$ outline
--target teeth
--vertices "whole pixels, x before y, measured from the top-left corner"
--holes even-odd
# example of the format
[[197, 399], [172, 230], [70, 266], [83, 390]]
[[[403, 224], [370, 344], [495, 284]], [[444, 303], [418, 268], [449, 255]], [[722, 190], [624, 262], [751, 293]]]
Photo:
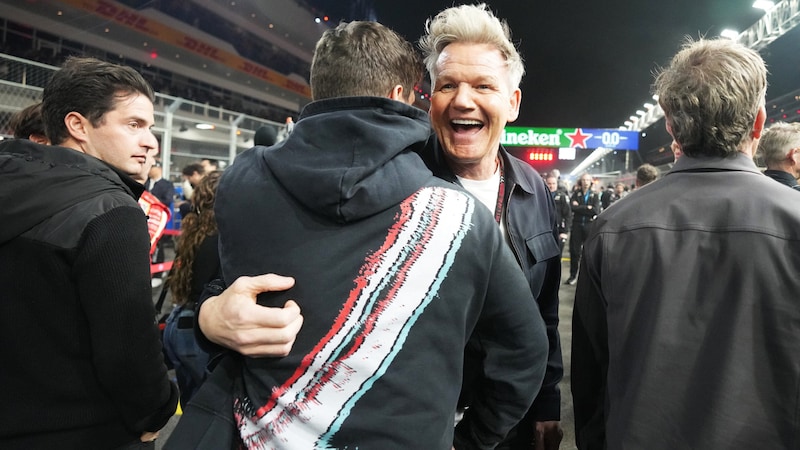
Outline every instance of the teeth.
[[475, 125], [482, 125], [482, 122], [476, 120], [460, 119], [456, 119], [451, 122], [456, 125], [462, 125], [466, 126]]

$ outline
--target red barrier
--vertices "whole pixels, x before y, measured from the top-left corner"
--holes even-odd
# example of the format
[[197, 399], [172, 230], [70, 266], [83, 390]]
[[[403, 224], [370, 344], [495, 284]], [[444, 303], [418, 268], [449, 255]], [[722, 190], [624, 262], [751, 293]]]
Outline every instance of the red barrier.
[[159, 273], [168, 271], [172, 268], [174, 261], [166, 261], [164, 262], [155, 264], [151, 264], [150, 268], [151, 274]]

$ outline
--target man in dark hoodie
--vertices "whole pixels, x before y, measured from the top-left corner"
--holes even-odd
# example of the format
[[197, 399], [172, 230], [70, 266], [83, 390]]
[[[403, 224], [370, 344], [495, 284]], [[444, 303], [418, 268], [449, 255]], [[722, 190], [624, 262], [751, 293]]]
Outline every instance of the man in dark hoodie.
[[88, 58], [71, 58], [44, 89], [42, 110], [47, 136], [55, 146], [45, 146], [21, 139], [0, 143], [0, 208], [3, 212], [0, 233], [0, 281], [4, 286], [0, 320], [0, 341], [5, 343], [0, 353], [5, 369], [0, 372], [0, 449], [152, 448], [157, 432], [175, 412], [178, 391], [167, 376], [153, 310], [148, 259], [149, 243], [146, 219], [136, 200], [144, 187], [129, 176], [138, 174], [158, 144], [150, 129], [154, 122], [152, 89], [135, 70]]
[[[425, 112], [413, 107], [413, 85], [422, 78], [422, 66], [411, 45], [387, 28], [373, 22], [353, 22], [325, 32], [316, 48], [311, 70], [313, 102], [306, 107], [289, 138], [270, 148], [256, 147], [240, 155], [221, 179], [216, 205], [224, 281], [230, 283], [241, 276], [264, 273], [291, 274], [297, 282], [291, 290], [259, 296], [258, 304], [278, 308], [292, 296], [304, 310], [304, 323], [289, 354], [282, 358], [250, 358], [231, 353], [214, 371], [186, 409], [166, 448], [229, 448], [233, 443], [248, 448], [405, 448], [412, 449], [493, 448], [524, 415], [541, 385], [549, 349], [544, 326], [530, 290], [489, 211], [459, 187], [435, 178], [416, 154], [431, 132]], [[474, 332], [487, 352], [483, 370], [490, 381], [477, 390], [471, 407], [454, 433], [454, 416], [464, 360], [464, 345]]]

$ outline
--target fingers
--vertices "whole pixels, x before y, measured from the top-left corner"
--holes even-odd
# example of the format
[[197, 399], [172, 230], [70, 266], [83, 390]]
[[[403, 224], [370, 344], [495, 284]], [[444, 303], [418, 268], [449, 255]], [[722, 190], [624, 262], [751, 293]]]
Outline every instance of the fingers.
[[300, 308], [294, 301], [290, 300], [282, 307], [266, 307], [255, 304], [246, 307], [241, 310], [241, 316], [240, 322], [245, 326], [252, 328], [282, 328], [292, 326], [298, 319], [302, 320]]
[[295, 279], [272, 274], [251, 277], [240, 277], [219, 296], [210, 298], [201, 305], [199, 320], [201, 330], [211, 341], [237, 351], [243, 355], [257, 357], [274, 356], [284, 356], [288, 354], [303, 323], [303, 318], [298, 304], [291, 300], [286, 302], [283, 307], [264, 307], [256, 303], [256, 296], [263, 292], [286, 290], [294, 286]]
[[282, 308], [271, 308], [255, 305], [253, 311], [254, 319], [258, 326], [243, 331], [240, 337], [239, 352], [247, 356], [258, 357], [278, 357], [288, 355], [303, 324], [303, 317], [300, 313], [300, 309], [295, 302], [290, 301]]
[[291, 277], [287, 277], [274, 274], [266, 274], [252, 277], [243, 276], [238, 278], [231, 286], [234, 291], [244, 293], [255, 295], [265, 292], [282, 291], [286, 290], [294, 286], [295, 280]]

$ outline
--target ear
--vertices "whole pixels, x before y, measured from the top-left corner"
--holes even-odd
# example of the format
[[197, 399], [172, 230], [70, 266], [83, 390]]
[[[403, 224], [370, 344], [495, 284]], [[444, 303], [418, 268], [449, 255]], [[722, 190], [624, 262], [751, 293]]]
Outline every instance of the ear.
[[518, 118], [519, 114], [519, 110], [521, 102], [522, 93], [520, 88], [516, 88], [512, 93], [509, 99], [509, 113], [507, 121], [508, 123], [513, 122]]
[[761, 106], [756, 116], [753, 128], [752, 138], [756, 139], [760, 139], [763, 132], [767, 114], [766, 113], [765, 106]]
[[88, 120], [80, 113], [73, 111], [65, 115], [64, 121], [66, 129], [71, 138], [78, 142], [85, 142], [87, 139], [87, 130]]
[[41, 134], [34, 133], [29, 135], [28, 139], [33, 142], [44, 145], [48, 145], [50, 144], [49, 140], [45, 135]]
[[786, 159], [792, 166], [795, 166], [800, 165], [800, 148], [792, 148], [787, 152]]
[[393, 87], [388, 96], [390, 99], [402, 102], [406, 104], [413, 104], [414, 99], [413, 96], [413, 92], [406, 94], [402, 85], [398, 84]]

